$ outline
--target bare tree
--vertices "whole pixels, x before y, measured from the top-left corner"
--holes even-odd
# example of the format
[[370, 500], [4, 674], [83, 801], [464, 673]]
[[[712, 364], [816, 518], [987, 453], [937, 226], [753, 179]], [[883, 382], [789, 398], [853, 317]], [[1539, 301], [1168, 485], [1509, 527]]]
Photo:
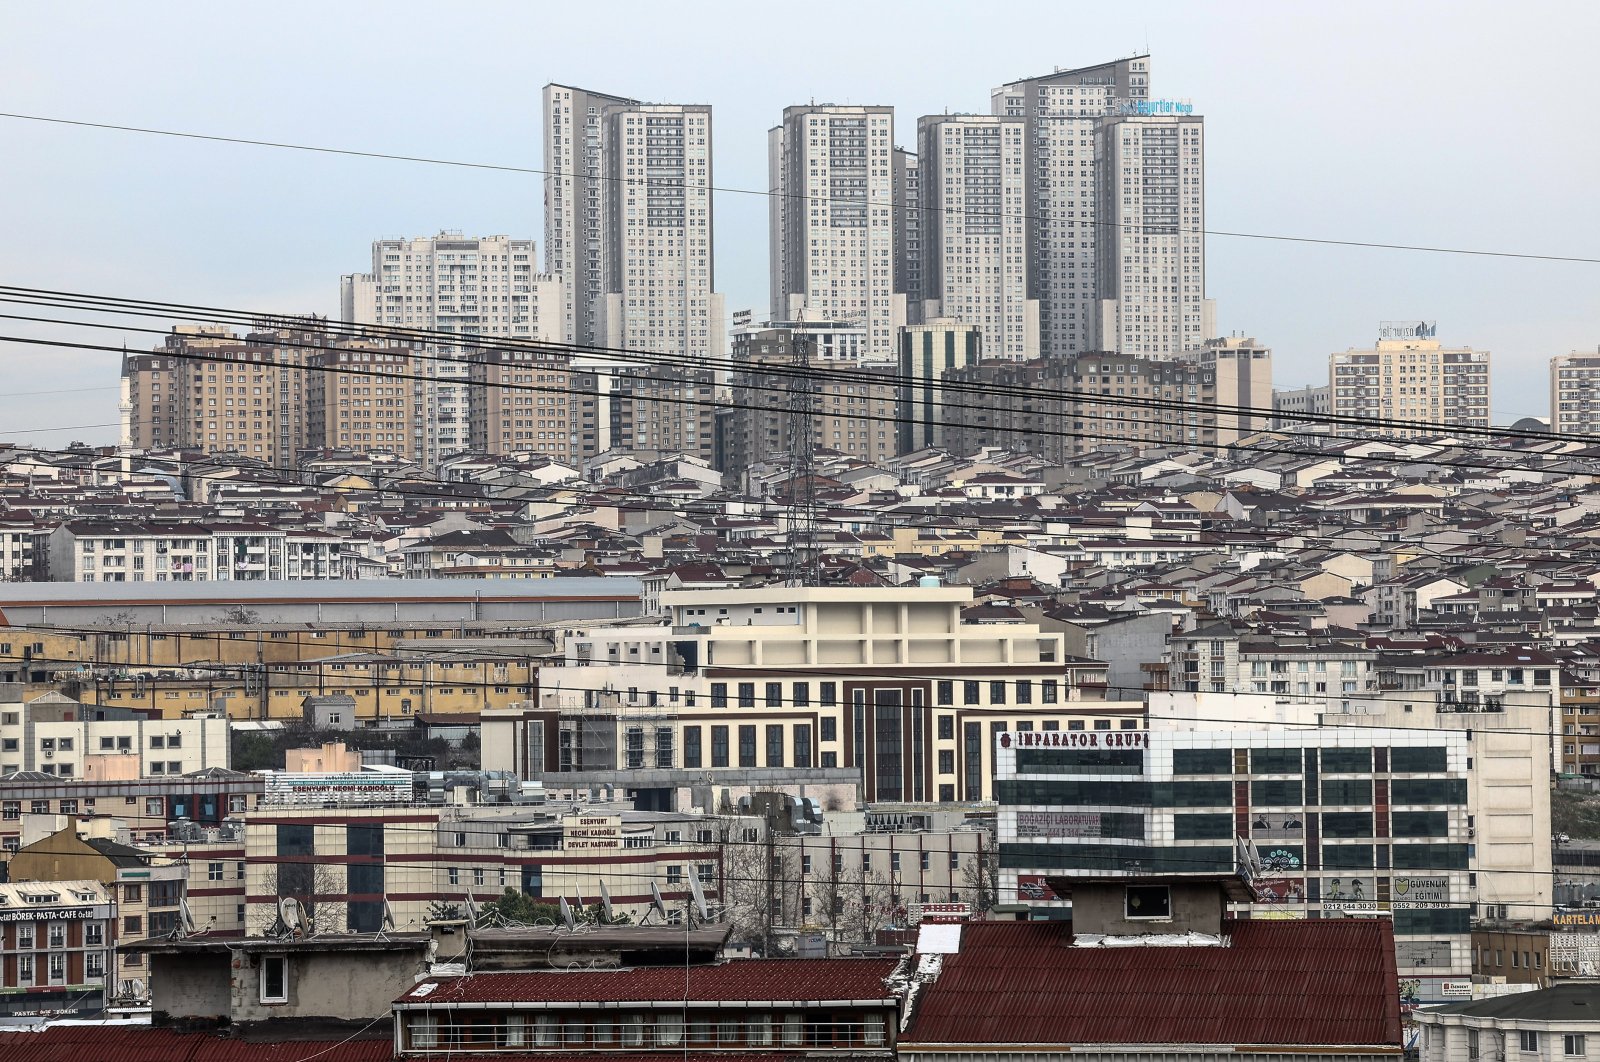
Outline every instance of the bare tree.
[[224, 609], [215, 616], [213, 622], [240, 625], [252, 625], [259, 622], [259, 615], [258, 611], [242, 605], [235, 605]]
[[[268, 869], [264, 886], [281, 898], [292, 898], [299, 902], [306, 935], [347, 932], [348, 917], [346, 904], [331, 899], [347, 892], [342, 865], [319, 863], [280, 863]], [[279, 914], [276, 907], [260, 907], [252, 917], [248, 932], [256, 936], [266, 935], [279, 925]]]
[[985, 913], [993, 908], [999, 900], [998, 872], [999, 868], [997, 847], [990, 843], [982, 847], [969, 858], [963, 860], [961, 866], [962, 886], [961, 893], [975, 914]]
[[769, 955], [775, 951], [774, 937], [777, 929], [799, 927], [803, 917], [803, 892], [798, 854], [791, 848], [770, 837], [762, 841], [752, 842], [725, 838], [723, 846], [723, 899], [734, 927], [733, 937]]

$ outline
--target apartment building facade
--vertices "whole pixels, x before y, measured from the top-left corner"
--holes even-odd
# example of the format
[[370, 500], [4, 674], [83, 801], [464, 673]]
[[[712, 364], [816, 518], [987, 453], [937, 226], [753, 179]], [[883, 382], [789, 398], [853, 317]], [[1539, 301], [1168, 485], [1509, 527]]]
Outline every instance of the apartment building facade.
[[892, 152], [892, 195], [894, 204], [895, 290], [904, 296], [907, 309], [907, 324], [922, 323], [923, 284], [922, 279], [923, 260], [921, 222], [921, 181], [920, 160], [917, 152], [896, 146]]
[[1490, 352], [1464, 347], [1446, 347], [1433, 337], [1435, 330], [1432, 322], [1385, 322], [1380, 328], [1380, 338], [1371, 350], [1352, 349], [1329, 357], [1331, 412], [1335, 417], [1385, 421], [1380, 425], [1338, 422], [1331, 429], [1338, 434], [1411, 438], [1442, 434], [1455, 427], [1486, 428], [1490, 426]]
[[213, 767], [229, 767], [228, 723], [220, 716], [199, 715], [183, 719], [164, 720], [112, 706], [82, 704], [59, 694], [46, 694], [25, 702], [0, 702], [0, 773], [35, 772], [60, 778], [132, 778], [182, 775]]
[[[1096, 273], [1097, 302], [1092, 347], [1140, 357], [1169, 358], [1200, 347], [1215, 334], [1215, 308], [1205, 295], [1204, 148], [1203, 118], [1192, 113], [1151, 114], [1136, 106], [1132, 111], [1105, 118], [1097, 125], [1097, 218]], [[1187, 109], [1188, 104], [1165, 104], [1177, 110]]]
[[948, 398], [949, 449], [966, 454], [990, 445], [1033, 453], [1052, 463], [1061, 463], [1109, 444], [1168, 444], [1208, 449], [1238, 437], [1237, 416], [1218, 411], [1218, 368], [1200, 358], [1157, 359], [1102, 351], [1067, 357], [1049, 356], [1023, 362], [999, 362], [987, 360], [949, 371], [945, 378], [962, 389]]
[[560, 329], [564, 293], [562, 279], [536, 272], [536, 241], [505, 236], [466, 237], [458, 232], [442, 232], [435, 236], [378, 240], [372, 244], [372, 272], [341, 277], [341, 315], [345, 324], [390, 329], [419, 330], [421, 337], [402, 333], [402, 339], [417, 348], [412, 402], [427, 413], [412, 423], [412, 452], [432, 468], [442, 456], [468, 448], [470, 354], [488, 337], [543, 341], [564, 339]]
[[1600, 435], [1600, 353], [1576, 352], [1552, 357], [1549, 364], [1550, 426], [1554, 434]]
[[714, 291], [712, 164], [712, 111], [708, 105], [627, 104], [611, 102], [602, 109], [603, 154], [606, 178], [601, 197], [601, 277], [605, 288], [593, 343], [598, 346], [682, 356], [722, 356], [725, 351], [726, 322], [722, 296]]
[[198, 525], [86, 520], [64, 522], [48, 535], [48, 576], [53, 582], [173, 582], [303, 580], [340, 579], [343, 575], [341, 539], [318, 531], [286, 531], [262, 525], [221, 523]]
[[1027, 290], [1032, 220], [1027, 211], [1028, 140], [1023, 118], [986, 115], [934, 115], [918, 119], [918, 143], [921, 238], [919, 244], [923, 306], [914, 319], [951, 318], [979, 329], [985, 359], [1023, 361], [1039, 355], [1039, 303]]
[[607, 164], [604, 110], [610, 106], [633, 107], [641, 101], [554, 83], [545, 86], [542, 95], [543, 156], [548, 171], [544, 176], [545, 271], [561, 282], [555, 339], [570, 343], [592, 343], [600, 332], [601, 305], [605, 289], [602, 248], [605, 240], [602, 218], [605, 208]]
[[[569, 356], [548, 351], [525, 349], [493, 349], [474, 354], [470, 374], [474, 392], [469, 421], [469, 442], [473, 451], [496, 455], [535, 453], [566, 463], [580, 460], [587, 454], [583, 445], [584, 419], [584, 396], [574, 393], [574, 376]], [[593, 435], [593, 405], [589, 405], [589, 435]]]
[[786, 107], [781, 124], [769, 132], [769, 216], [773, 257], [772, 320], [804, 319], [858, 322], [865, 327], [869, 358], [892, 355], [897, 328], [906, 322], [906, 298], [895, 278], [894, 128], [892, 107], [814, 105]]
[[1068, 356], [1096, 348], [1101, 310], [1096, 260], [1101, 238], [1117, 217], [1101, 219], [1096, 159], [1101, 121], [1150, 98], [1152, 61], [1149, 55], [1136, 55], [1125, 59], [1013, 81], [996, 88], [991, 92], [991, 114], [1024, 121], [1029, 159], [1025, 213], [1036, 221], [1030, 236], [1029, 297], [1039, 301], [1041, 355]]
[[306, 443], [313, 448], [367, 452], [390, 452], [404, 458], [418, 456], [413, 426], [420, 412], [413, 380], [417, 368], [408, 348], [386, 347], [370, 343], [345, 343], [337, 349], [313, 352], [307, 359], [306, 414]]
[[[785, 459], [792, 445], [789, 406], [800, 381], [793, 375], [793, 348], [797, 342], [812, 342], [812, 337], [779, 328], [739, 335], [735, 348], [736, 369], [730, 383], [740, 402], [719, 417], [719, 470], [733, 477], [742, 477], [753, 465]], [[898, 390], [893, 363], [829, 361], [811, 382], [813, 439], [815, 448], [836, 450], [871, 464], [882, 464], [897, 453], [896, 410]]]
[[89, 1016], [100, 1013], [107, 1004], [106, 989], [116, 927], [116, 904], [104, 885], [92, 879], [0, 883], [0, 1015]]

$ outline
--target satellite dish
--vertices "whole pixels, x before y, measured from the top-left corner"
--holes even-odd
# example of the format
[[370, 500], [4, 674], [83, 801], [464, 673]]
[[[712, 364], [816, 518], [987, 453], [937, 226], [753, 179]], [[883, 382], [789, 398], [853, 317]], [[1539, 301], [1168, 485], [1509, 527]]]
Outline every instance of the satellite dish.
[[293, 897], [282, 897], [279, 901], [279, 918], [287, 935], [300, 935], [304, 933], [305, 924], [303, 910], [299, 901]]
[[572, 909], [565, 897], [559, 897], [559, 907], [561, 916], [569, 931], [575, 929], [575, 918]]
[[612, 921], [613, 917], [613, 911], [611, 899], [605, 882], [601, 879], [599, 886], [602, 909], [604, 918], [608, 923]]
[[667, 917], [666, 906], [656, 882], [653, 879], [649, 884], [651, 899], [652, 909], [658, 912], [664, 922]]
[[196, 930], [195, 922], [186, 899], [180, 899], [179, 909], [181, 930], [184, 936], [195, 934]]
[[465, 907], [469, 924], [469, 928], [476, 928], [478, 923], [479, 909], [474, 896], [473, 891], [469, 888], [466, 896]]
[[391, 906], [386, 896], [382, 900], [382, 926], [387, 929], [394, 929], [398, 926]]
[[692, 872], [688, 877], [695, 906], [700, 917], [703, 922], [709, 922], [710, 918], [706, 898], [697, 872]]

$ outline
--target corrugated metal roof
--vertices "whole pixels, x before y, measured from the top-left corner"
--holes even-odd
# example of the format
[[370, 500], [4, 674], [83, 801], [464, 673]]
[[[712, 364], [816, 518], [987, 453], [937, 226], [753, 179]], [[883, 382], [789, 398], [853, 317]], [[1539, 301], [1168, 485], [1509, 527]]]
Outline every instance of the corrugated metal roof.
[[902, 1043], [1182, 1044], [1400, 1045], [1399, 999], [1391, 924], [1380, 920], [1264, 920], [1233, 923], [1230, 947], [1072, 947], [1070, 923], [977, 922], [966, 925], [959, 954], [946, 956], [939, 978], [918, 993], [916, 1012]]
[[608, 971], [542, 972], [468, 975], [462, 977], [428, 978], [395, 1001], [400, 1004], [446, 1004], [460, 1002], [522, 1002], [545, 1001], [553, 1003], [608, 1001], [623, 1003], [688, 999], [693, 1002], [777, 1000], [804, 1001], [855, 999], [888, 999], [892, 995], [882, 982], [896, 967], [898, 959], [796, 959], [792, 960], [739, 960], [711, 966], [679, 967], [649, 967]]
[[64, 1025], [35, 1030], [0, 1030], [0, 1057], [9, 1062], [294, 1062], [313, 1057], [319, 1062], [390, 1062], [394, 1049], [390, 1038], [352, 1040], [348, 1042], [292, 1040], [269, 1043], [254, 1043], [207, 1033], [176, 1033], [169, 1030], [120, 1026], [80, 1026]]

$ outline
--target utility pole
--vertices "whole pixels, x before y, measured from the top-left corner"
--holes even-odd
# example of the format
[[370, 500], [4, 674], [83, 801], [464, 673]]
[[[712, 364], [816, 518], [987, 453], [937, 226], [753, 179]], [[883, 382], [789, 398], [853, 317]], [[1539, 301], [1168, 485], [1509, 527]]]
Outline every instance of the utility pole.
[[815, 401], [816, 381], [811, 369], [809, 341], [804, 329], [804, 311], [797, 316], [790, 338], [790, 365], [797, 370], [791, 377], [788, 416], [789, 451], [789, 489], [787, 509], [787, 532], [789, 552], [785, 584], [792, 587], [819, 586], [821, 581], [821, 559], [817, 539], [817, 504], [815, 480]]

